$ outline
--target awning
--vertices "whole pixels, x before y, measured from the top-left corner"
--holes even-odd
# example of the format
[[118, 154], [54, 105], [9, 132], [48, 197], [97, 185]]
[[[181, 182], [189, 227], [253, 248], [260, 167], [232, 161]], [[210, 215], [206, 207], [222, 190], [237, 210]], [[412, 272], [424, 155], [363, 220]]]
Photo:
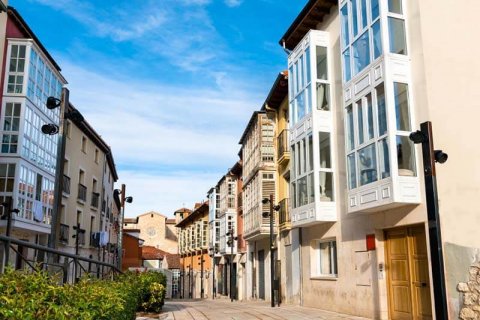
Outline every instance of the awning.
[[233, 263], [239, 263], [240, 257], [241, 259], [241, 254], [236, 254], [233, 260]]
[[225, 264], [225, 258], [223, 255], [220, 259], [219, 264]]

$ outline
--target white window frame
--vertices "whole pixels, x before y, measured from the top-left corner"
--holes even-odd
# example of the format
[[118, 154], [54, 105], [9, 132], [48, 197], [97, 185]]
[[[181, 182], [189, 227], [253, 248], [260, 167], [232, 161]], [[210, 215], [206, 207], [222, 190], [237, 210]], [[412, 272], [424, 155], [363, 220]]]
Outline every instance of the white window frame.
[[[338, 279], [338, 247], [336, 238], [329, 238], [327, 239], [318, 239], [312, 241], [312, 252], [310, 256], [311, 258], [311, 278], [317, 278]], [[330, 243], [333, 249], [329, 249], [328, 256], [329, 262], [328, 260], [329, 268], [334, 272], [327, 273], [323, 273], [321, 269], [322, 267], [322, 258], [320, 246], [326, 243]]]

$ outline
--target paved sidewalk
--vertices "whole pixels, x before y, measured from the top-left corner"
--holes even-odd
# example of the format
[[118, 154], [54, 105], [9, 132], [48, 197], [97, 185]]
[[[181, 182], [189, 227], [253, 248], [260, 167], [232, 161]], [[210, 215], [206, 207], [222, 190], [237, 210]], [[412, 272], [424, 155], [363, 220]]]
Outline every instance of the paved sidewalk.
[[263, 301], [245, 302], [231, 301], [226, 299], [209, 300], [167, 300], [163, 309], [160, 319], [171, 320], [225, 320], [229, 319], [234, 320], [255, 320], [259, 319], [288, 320], [302, 320], [319, 319], [330, 320], [349, 319], [364, 320], [367, 318], [358, 317], [325, 311], [319, 309], [287, 305], [283, 305], [279, 307], [271, 308], [268, 302]]

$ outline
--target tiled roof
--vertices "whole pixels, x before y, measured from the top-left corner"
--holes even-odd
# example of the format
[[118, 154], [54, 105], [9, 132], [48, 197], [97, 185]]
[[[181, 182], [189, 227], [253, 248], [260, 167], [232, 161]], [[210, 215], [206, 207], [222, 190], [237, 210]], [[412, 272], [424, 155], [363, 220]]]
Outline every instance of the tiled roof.
[[168, 265], [168, 269], [180, 269], [181, 265], [180, 264], [180, 255], [178, 254], [167, 254], [166, 257]]
[[143, 246], [142, 251], [142, 259], [145, 260], [163, 260], [165, 255], [165, 252], [152, 246]]

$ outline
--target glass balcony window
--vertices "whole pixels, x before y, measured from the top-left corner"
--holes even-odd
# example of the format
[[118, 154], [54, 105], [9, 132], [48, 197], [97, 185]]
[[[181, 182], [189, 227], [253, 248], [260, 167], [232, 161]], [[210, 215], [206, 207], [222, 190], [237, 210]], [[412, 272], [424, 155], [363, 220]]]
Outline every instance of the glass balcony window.
[[415, 155], [415, 150], [413, 142], [409, 138], [408, 136], [397, 136], [396, 141], [397, 145], [397, 149], [398, 171], [400, 176], [416, 176]]
[[376, 153], [375, 144], [371, 144], [371, 145], [359, 150], [359, 155], [358, 159], [359, 161], [358, 165], [360, 177], [360, 185], [363, 185], [377, 181], [377, 168]]
[[360, 37], [360, 38], [353, 43], [353, 74], [357, 74], [367, 67], [370, 63], [370, 52], [369, 33], [365, 31]]
[[393, 18], [395, 17], [388, 17], [389, 30], [389, 34], [390, 52], [398, 54], [407, 55], [406, 33], [405, 32], [405, 23], [403, 19]]

